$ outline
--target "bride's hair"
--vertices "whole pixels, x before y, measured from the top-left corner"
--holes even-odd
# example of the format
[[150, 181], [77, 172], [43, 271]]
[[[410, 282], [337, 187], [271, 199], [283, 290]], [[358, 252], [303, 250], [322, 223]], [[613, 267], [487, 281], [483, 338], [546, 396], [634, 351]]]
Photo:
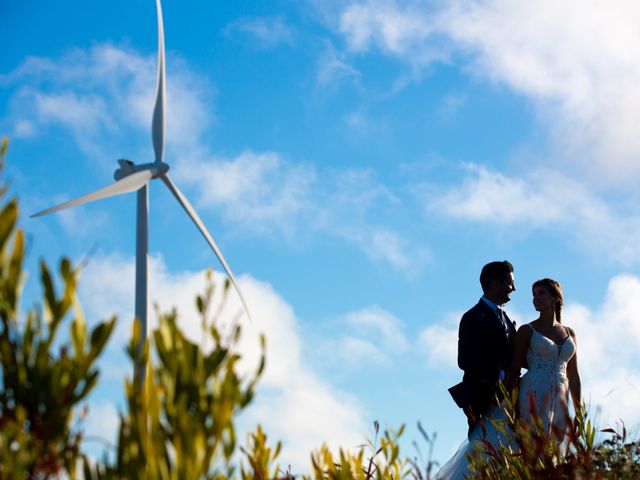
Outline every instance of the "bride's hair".
[[562, 289], [560, 283], [555, 280], [548, 278], [544, 278], [533, 283], [532, 290], [537, 286], [541, 286], [545, 288], [552, 296], [558, 299], [558, 301], [555, 306], [555, 312], [557, 321], [561, 323], [561, 312], [564, 302]]

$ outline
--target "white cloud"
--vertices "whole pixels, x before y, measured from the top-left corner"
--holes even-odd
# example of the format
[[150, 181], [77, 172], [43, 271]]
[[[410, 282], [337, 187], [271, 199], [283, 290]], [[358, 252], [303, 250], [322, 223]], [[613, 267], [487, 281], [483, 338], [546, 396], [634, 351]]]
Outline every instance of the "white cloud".
[[583, 187], [564, 178], [560, 178], [555, 172], [545, 171], [533, 171], [524, 177], [510, 176], [479, 165], [470, 164], [465, 166], [468, 173], [459, 186], [443, 187], [429, 193], [427, 197], [427, 207], [430, 213], [440, 212], [450, 217], [487, 223], [497, 226], [503, 225], [508, 228], [514, 224], [542, 227], [567, 220], [567, 209], [575, 214], [595, 207], [593, 198]]
[[101, 455], [95, 455], [107, 448], [111, 453], [115, 447], [120, 420], [118, 411], [112, 403], [100, 400], [98, 401], [89, 402], [88, 406], [86, 419], [80, 424], [84, 431], [84, 444], [93, 454], [93, 458], [101, 458]]
[[[134, 51], [107, 44], [99, 44], [88, 50], [72, 50], [55, 60], [33, 57], [27, 59], [13, 71], [0, 78], [1, 84], [18, 87], [10, 100], [7, 120], [12, 124], [17, 135], [34, 135], [48, 125], [58, 125], [68, 128], [76, 142], [92, 162], [101, 162], [104, 167], [115, 165], [114, 160], [123, 156], [142, 163], [153, 158], [149, 133], [156, 86], [156, 55], [145, 57]], [[167, 73], [167, 109], [172, 113], [167, 118], [167, 143], [169, 147], [193, 144], [213, 119], [209, 103], [211, 87], [179, 58], [170, 58], [172, 67]], [[136, 134], [134, 143], [129, 135], [132, 131]]]
[[261, 48], [272, 48], [284, 44], [290, 45], [294, 42], [295, 34], [293, 28], [288, 25], [282, 17], [244, 17], [231, 22], [224, 30], [227, 35], [232, 36], [236, 36], [240, 35], [250, 37], [254, 45]]
[[412, 344], [405, 335], [405, 327], [402, 321], [390, 312], [376, 305], [372, 305], [356, 311], [350, 312], [331, 321], [332, 328], [333, 334], [318, 334], [314, 342], [316, 348], [313, 353], [324, 367], [331, 363], [331, 368], [342, 373], [363, 370], [373, 367], [395, 368], [394, 366], [402, 356], [411, 350]]
[[461, 93], [453, 93], [444, 97], [440, 106], [439, 111], [440, 118], [446, 121], [451, 121], [459, 112], [464, 106], [467, 102], [468, 98], [467, 94]]
[[429, 16], [422, 7], [414, 2], [408, 2], [403, 4], [393, 1], [369, 1], [351, 3], [340, 12], [339, 31], [345, 36], [349, 50], [360, 53], [373, 48], [377, 48], [388, 54], [405, 58], [413, 63], [426, 63], [437, 58], [443, 58], [442, 51], [432, 47], [432, 36], [436, 31], [435, 18]]
[[202, 153], [190, 155], [188, 160], [181, 160], [181, 168], [176, 178], [199, 191], [198, 203], [201, 207], [219, 209], [227, 221], [247, 231], [288, 239], [299, 238], [313, 231], [334, 236], [354, 244], [373, 260], [389, 265], [408, 275], [413, 275], [420, 271], [430, 257], [429, 251], [420, 243], [400, 234], [397, 229], [380, 223], [380, 212], [401, 205], [401, 201], [383, 184], [377, 180], [374, 172], [369, 169], [348, 169], [326, 172], [309, 165], [291, 162], [276, 152], [254, 152], [247, 150], [233, 158], [219, 158]]
[[18, 138], [30, 138], [36, 134], [36, 130], [32, 122], [25, 120], [20, 121], [16, 122], [13, 133]]
[[366, 336], [368, 332], [375, 339], [376, 343], [384, 345], [388, 351], [402, 352], [408, 349], [409, 344], [403, 333], [403, 325], [401, 321], [391, 313], [377, 306], [374, 306], [347, 314], [344, 319], [345, 323], [354, 331]]
[[393, 266], [411, 275], [415, 275], [429, 259], [430, 255], [429, 251], [419, 245], [414, 245], [399, 233], [383, 228], [375, 228], [366, 233], [360, 232], [356, 235], [358, 241], [369, 255], [373, 258], [381, 258], [385, 260]]
[[558, 3], [552, 0], [522, 3], [499, 0], [463, 0], [435, 5], [426, 1], [369, 0], [332, 4], [339, 20], [333, 22], [334, 29], [345, 37], [349, 51], [362, 54], [376, 51], [401, 59], [415, 69], [439, 61], [447, 63], [454, 61], [477, 76], [507, 87], [531, 100], [536, 107], [555, 147], [552, 161], [562, 160], [578, 174], [592, 173], [596, 182], [634, 182], [640, 170], [640, 138], [636, 133], [637, 118], [640, 112], [640, 94], [636, 86], [640, 80], [640, 34], [636, 27], [640, 17], [640, 6], [634, 1], [584, 3], [578, 0]]
[[[85, 265], [80, 272], [79, 289], [79, 298], [89, 325], [96, 324], [115, 315], [119, 318], [112, 340], [108, 345], [109, 351], [121, 353], [121, 346], [125, 344], [131, 333], [131, 325], [134, 300], [135, 278], [135, 263], [117, 254], [105, 255], [98, 252], [85, 259]], [[153, 256], [150, 262], [150, 271], [155, 271], [158, 260]], [[119, 371], [120, 376], [123, 371]]]
[[481, 166], [469, 164], [465, 166], [468, 173], [459, 185], [448, 187], [430, 186], [422, 188], [422, 199], [430, 215], [439, 215], [463, 221], [470, 221], [486, 225], [494, 231], [506, 232], [516, 226], [521, 234], [537, 229], [545, 229], [553, 233], [557, 233], [587, 249], [597, 251], [599, 256], [609, 261], [618, 262], [626, 265], [640, 260], [636, 246], [640, 238], [640, 217], [620, 214], [593, 192], [575, 181], [555, 171], [539, 169], [530, 171], [522, 176], [510, 176]]
[[367, 432], [359, 404], [351, 397], [334, 390], [325, 382], [314, 376], [296, 375], [285, 390], [276, 395], [270, 395], [267, 391], [262, 398], [257, 398], [243, 423], [254, 425], [259, 422], [272, 439], [280, 438], [283, 442], [283, 450], [278, 461], [281, 466], [285, 468], [290, 465], [294, 474], [310, 473], [310, 454], [325, 442], [336, 453], [338, 447], [353, 449], [362, 443]]
[[[250, 372], [256, 367], [259, 353], [258, 334], [263, 331], [267, 338], [267, 366], [253, 404], [240, 418], [241, 430], [248, 432], [254, 430], [258, 422], [262, 424], [272, 440], [281, 439], [284, 443], [280, 460], [283, 465], [291, 464], [295, 471], [310, 471], [309, 453], [326, 439], [331, 447], [357, 445], [367, 431], [362, 406], [351, 396], [337, 389], [308, 366], [303, 353], [303, 338], [294, 310], [268, 283], [257, 280], [248, 275], [241, 275], [238, 279], [252, 314], [253, 322], [243, 321], [243, 336], [239, 347], [244, 359], [241, 369]], [[121, 350], [129, 335], [133, 301], [134, 265], [132, 260], [115, 255], [94, 257], [84, 271], [80, 285], [80, 298], [90, 318], [101, 318], [116, 312], [120, 319], [115, 337], [109, 349], [109, 356]], [[150, 293], [152, 301], [158, 303], [163, 312], [175, 306], [179, 313], [179, 324], [190, 338], [198, 343], [202, 341], [200, 319], [195, 310], [195, 294], [204, 291], [204, 272], [169, 273], [161, 258], [153, 257], [150, 270]], [[242, 309], [236, 296], [231, 292], [221, 321], [225, 323]], [[109, 361], [110, 377], [128, 375], [130, 367], [129, 362]], [[220, 285], [222, 278], [215, 274], [216, 284]], [[241, 431], [239, 439], [245, 439]]]
[[375, 173], [369, 169], [352, 169], [335, 172], [331, 180], [333, 185], [326, 193], [316, 216], [316, 225], [321, 228], [356, 244], [373, 259], [382, 260], [408, 275], [413, 275], [418, 272], [430, 258], [430, 253], [426, 247], [407, 236], [402, 235], [396, 230], [380, 224], [379, 220], [384, 212], [402, 204], [401, 200], [383, 184], [377, 181]]
[[[351, 170], [331, 172], [317, 169], [311, 165], [289, 161], [279, 152], [255, 152], [247, 148], [236, 156], [224, 157], [213, 154], [204, 142], [203, 131], [214, 121], [210, 106], [213, 87], [178, 57], [170, 57], [167, 84], [167, 154], [175, 158], [172, 173], [182, 188], [184, 184], [197, 191], [196, 199], [200, 206], [218, 210], [226, 221], [254, 234], [291, 238], [310, 232], [327, 234], [352, 243], [371, 258], [411, 274], [419, 271], [427, 256], [425, 248], [413, 241], [402, 237], [396, 229], [366, 217], [388, 204], [397, 206], [398, 200], [368, 171]], [[114, 159], [124, 157], [140, 163], [153, 159], [149, 132], [155, 89], [156, 61], [154, 56], [145, 57], [134, 51], [107, 44], [99, 44], [88, 50], [73, 50], [54, 60], [30, 57], [10, 73], [0, 77], [0, 83], [16, 88], [10, 98], [8, 116], [4, 119], [14, 125], [20, 135], [43, 135], [44, 127], [53, 124], [66, 128], [91, 163], [109, 170], [115, 167]], [[70, 215], [66, 219], [72, 233], [77, 224]]]
[[544, 121], [549, 123], [551, 135], [566, 148], [574, 149], [568, 154], [579, 154], [596, 159], [597, 163], [593, 165], [581, 158], [578, 162], [582, 168], [595, 168], [599, 181], [605, 179], [626, 180], [629, 173], [639, 173], [637, 155], [640, 150], [640, 141], [635, 133], [636, 118], [640, 109], [640, 95], [636, 87], [640, 77], [640, 34], [636, 27], [640, 14], [638, 3], [628, 1], [609, 3], [572, 1], [559, 3], [549, 0], [523, 4], [493, 0], [456, 2], [441, 14], [441, 25], [456, 45], [471, 56], [474, 72], [506, 86], [534, 100], [544, 114]]
[[359, 82], [361, 74], [355, 67], [348, 63], [345, 55], [337, 51], [332, 44], [327, 43], [323, 54], [319, 57], [316, 77], [316, 81], [318, 88], [324, 90], [329, 87], [347, 83], [352, 83], [359, 87]]
[[92, 237], [92, 241], [96, 241], [95, 234], [100, 228], [106, 226], [109, 216], [103, 211], [97, 211], [93, 210], [89, 211], [84, 209], [68, 209], [58, 213], [59, 220], [66, 232], [75, 237], [84, 237], [82, 238]]
[[348, 335], [343, 337], [336, 342], [330, 342], [325, 349], [326, 352], [332, 352], [340, 358], [340, 362], [355, 368], [356, 367], [376, 365], [388, 365], [390, 361], [389, 355], [381, 350], [375, 343], [355, 336]]
[[39, 92], [34, 95], [35, 104], [38, 116], [44, 121], [57, 121], [74, 129], [79, 129], [84, 132], [87, 130], [94, 130], [100, 123], [110, 123], [109, 117], [106, 111], [106, 106], [102, 98], [94, 95], [87, 95], [80, 97], [73, 92], [63, 92], [58, 94], [45, 95]]
[[360, 111], [355, 111], [348, 114], [345, 118], [345, 122], [348, 127], [361, 135], [365, 136], [370, 134], [374, 130], [378, 133], [382, 133], [382, 129], [375, 128], [370, 118], [364, 113]]
[[463, 313], [454, 313], [449, 315], [443, 322], [427, 326], [419, 334], [417, 340], [417, 344], [420, 350], [426, 358], [427, 366], [436, 369], [443, 367], [452, 368], [457, 368], [458, 327], [458, 323]]
[[594, 309], [590, 309], [582, 305], [569, 305], [563, 315], [563, 322], [575, 329], [577, 335], [579, 367], [583, 383], [583, 394], [586, 400], [590, 400], [593, 407], [602, 406], [601, 422], [612, 426], [617, 420], [622, 419], [631, 427], [640, 427], [640, 415], [636, 406], [640, 403], [640, 373], [637, 368], [640, 363], [640, 356], [636, 347], [640, 341], [640, 280], [637, 276], [623, 274], [612, 278], [608, 286], [606, 296], [602, 305]]
[[279, 153], [271, 152], [256, 153], [248, 150], [231, 159], [210, 159], [206, 161], [185, 161], [178, 177], [187, 182], [200, 192], [200, 205], [219, 208], [228, 219], [248, 230], [269, 233], [283, 232], [291, 234], [295, 223], [311, 206], [310, 189], [316, 180], [316, 172], [312, 167], [285, 161]]
[[397, 232], [381, 227], [364, 225], [356, 222], [352, 225], [335, 223], [326, 228], [332, 228], [333, 233], [352, 242], [361, 248], [372, 260], [388, 264], [409, 276], [413, 276], [420, 272], [431, 257], [430, 251], [423, 246], [403, 236]]

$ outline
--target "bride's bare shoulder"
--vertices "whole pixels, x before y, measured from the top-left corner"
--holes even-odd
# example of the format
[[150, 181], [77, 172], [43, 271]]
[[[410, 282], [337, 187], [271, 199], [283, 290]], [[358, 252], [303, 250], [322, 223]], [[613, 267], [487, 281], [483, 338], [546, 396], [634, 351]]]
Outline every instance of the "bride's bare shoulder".
[[530, 322], [522, 325], [518, 328], [517, 333], [523, 332], [524, 333], [532, 334], [534, 329], [534, 322]]
[[524, 324], [519, 327], [516, 334], [516, 338], [519, 338], [529, 340], [533, 333], [533, 328], [530, 323], [528, 324]]

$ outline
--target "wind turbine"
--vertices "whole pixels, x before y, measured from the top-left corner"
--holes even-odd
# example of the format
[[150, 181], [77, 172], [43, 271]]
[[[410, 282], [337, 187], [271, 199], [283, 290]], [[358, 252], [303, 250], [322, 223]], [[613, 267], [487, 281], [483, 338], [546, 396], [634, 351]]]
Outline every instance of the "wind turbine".
[[249, 318], [251, 318], [246, 302], [231, 270], [215, 242], [197, 213], [185, 196], [172, 181], [168, 175], [169, 165], [163, 162], [165, 134], [165, 57], [163, 21], [160, 0], [156, 0], [158, 27], [158, 68], [157, 91], [152, 120], [152, 140], [156, 159], [151, 163], [137, 164], [129, 160], [123, 159], [118, 160], [120, 167], [114, 173], [115, 183], [85, 195], [31, 215], [31, 217], [37, 217], [98, 200], [135, 191], [137, 192], [136, 254], [135, 315], [141, 323], [141, 346], [147, 338], [148, 317], [148, 186], [150, 181], [159, 178], [167, 187], [187, 213], [214, 252], [227, 274], [238, 295]]

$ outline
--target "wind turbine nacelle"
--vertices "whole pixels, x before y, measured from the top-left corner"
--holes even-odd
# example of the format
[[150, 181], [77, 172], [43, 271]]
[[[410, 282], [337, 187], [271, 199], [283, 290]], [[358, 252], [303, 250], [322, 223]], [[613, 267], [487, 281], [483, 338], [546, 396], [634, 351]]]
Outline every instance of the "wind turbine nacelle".
[[114, 172], [114, 179], [117, 181], [139, 171], [148, 170], [152, 172], [152, 179], [166, 174], [169, 169], [169, 165], [163, 162], [155, 162], [138, 165], [131, 161], [126, 159], [119, 159], [118, 162], [121, 167]]

